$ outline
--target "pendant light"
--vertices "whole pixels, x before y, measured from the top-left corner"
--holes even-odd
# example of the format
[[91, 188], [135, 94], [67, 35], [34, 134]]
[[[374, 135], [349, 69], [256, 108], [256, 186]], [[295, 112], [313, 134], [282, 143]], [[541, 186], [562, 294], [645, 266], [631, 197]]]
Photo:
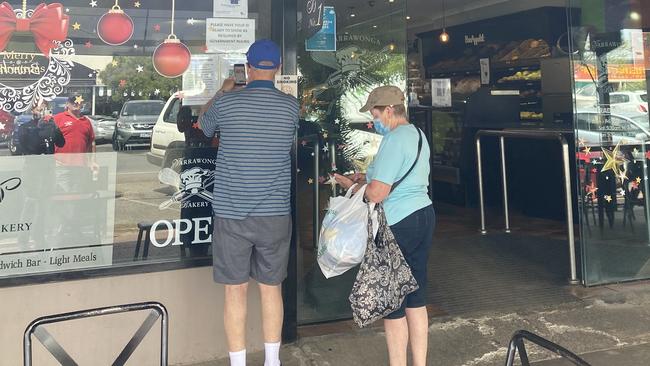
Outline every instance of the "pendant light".
[[446, 11], [445, 0], [442, 0], [442, 6], [443, 26], [443, 30], [441, 34], [439, 36], [440, 41], [443, 43], [448, 43], [450, 40], [450, 35], [447, 33], [446, 28]]
[[[389, 32], [393, 32], [392, 23], [392, 19], [393, 15], [392, 10], [393, 10], [392, 6], [392, 2], [390, 2], [389, 5]], [[389, 43], [388, 48], [390, 52], [394, 52], [397, 48], [397, 45], [393, 37]]]

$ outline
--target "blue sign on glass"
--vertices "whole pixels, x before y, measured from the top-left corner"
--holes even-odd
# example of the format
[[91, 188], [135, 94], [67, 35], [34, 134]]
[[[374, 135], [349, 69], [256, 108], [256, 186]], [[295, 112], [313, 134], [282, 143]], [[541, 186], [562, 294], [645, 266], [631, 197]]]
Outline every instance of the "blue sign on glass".
[[336, 51], [336, 46], [337, 42], [336, 37], [336, 13], [334, 7], [325, 6], [323, 14], [323, 24], [320, 31], [310, 38], [306, 40], [306, 51]]

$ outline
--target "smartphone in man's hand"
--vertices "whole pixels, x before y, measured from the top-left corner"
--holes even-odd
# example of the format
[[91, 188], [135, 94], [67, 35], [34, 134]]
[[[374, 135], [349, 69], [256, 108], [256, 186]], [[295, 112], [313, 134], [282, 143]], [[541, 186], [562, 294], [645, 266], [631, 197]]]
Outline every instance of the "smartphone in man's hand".
[[246, 68], [244, 64], [235, 64], [234, 67], [234, 71], [233, 73], [235, 84], [239, 86], [246, 85], [247, 81], [246, 72]]

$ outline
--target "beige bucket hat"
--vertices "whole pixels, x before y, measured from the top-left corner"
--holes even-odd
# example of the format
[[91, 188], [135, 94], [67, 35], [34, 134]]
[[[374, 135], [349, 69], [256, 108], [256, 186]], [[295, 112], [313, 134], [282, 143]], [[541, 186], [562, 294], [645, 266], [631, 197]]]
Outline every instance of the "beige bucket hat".
[[383, 86], [374, 89], [369, 95], [366, 103], [360, 110], [361, 113], [367, 112], [376, 107], [403, 105], [405, 101], [405, 97], [404, 94], [400, 88], [393, 86]]

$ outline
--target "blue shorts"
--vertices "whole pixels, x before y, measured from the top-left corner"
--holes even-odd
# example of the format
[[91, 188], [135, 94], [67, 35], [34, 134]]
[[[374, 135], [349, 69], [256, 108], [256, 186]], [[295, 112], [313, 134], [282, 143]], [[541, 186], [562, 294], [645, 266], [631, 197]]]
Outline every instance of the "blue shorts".
[[427, 267], [430, 249], [432, 245], [435, 226], [435, 214], [432, 204], [411, 214], [401, 221], [395, 224], [390, 227], [401, 250], [420, 288], [407, 296], [399, 309], [385, 317], [387, 319], [399, 319], [406, 315], [406, 308], [417, 308], [426, 306], [427, 302]]

